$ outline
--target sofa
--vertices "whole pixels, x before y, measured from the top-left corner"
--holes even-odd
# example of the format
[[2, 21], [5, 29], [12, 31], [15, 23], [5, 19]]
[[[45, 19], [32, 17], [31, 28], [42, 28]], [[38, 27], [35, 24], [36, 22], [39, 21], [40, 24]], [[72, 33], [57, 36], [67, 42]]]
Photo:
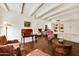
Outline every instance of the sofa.
[[10, 56], [8, 55], [12, 56], [16, 54], [18, 52], [16, 51], [19, 46], [20, 45], [18, 40], [14, 39], [16, 40], [7, 40], [6, 36], [5, 35], [1, 35], [3, 36], [0, 36], [0, 56]]

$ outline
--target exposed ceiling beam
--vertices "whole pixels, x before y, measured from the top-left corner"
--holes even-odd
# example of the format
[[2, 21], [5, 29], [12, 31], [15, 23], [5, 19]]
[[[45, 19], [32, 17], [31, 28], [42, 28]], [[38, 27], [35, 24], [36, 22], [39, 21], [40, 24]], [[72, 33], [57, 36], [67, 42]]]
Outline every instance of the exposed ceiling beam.
[[71, 13], [64, 14], [53, 18], [49, 19], [49, 21], [54, 21], [60, 19], [62, 21], [67, 20], [71, 20], [75, 19], [73, 20], [79, 19], [78, 15], [79, 15], [78, 11], [79, 13], [79, 8], [78, 7], [72, 11], [68, 11]]
[[52, 13], [48, 16], [47, 16], [42, 19], [46, 19], [50, 17], [53, 17], [59, 14], [67, 11], [72, 9], [76, 6], [78, 5], [71, 5], [73, 4], [67, 6], [66, 4], [65, 8], [61, 9], [56, 12]]
[[37, 9], [30, 15], [33, 16], [44, 4], [43, 2], [42, 4], [37, 7]]
[[55, 18], [58, 18], [64, 16], [69, 15], [73, 13], [74, 14], [77, 12], [79, 12], [79, 7], [78, 9], [79, 6], [75, 6], [77, 7], [74, 7], [70, 9], [67, 10], [69, 11], [64, 11], [54, 16], [54, 14], [51, 18], [51, 20]]
[[9, 7], [8, 7], [7, 3], [4, 3], [5, 6], [8, 11], [9, 11]]
[[22, 4], [21, 14], [23, 14], [24, 10], [25, 3]]
[[38, 18], [40, 18], [54, 10], [61, 6], [63, 4], [60, 4], [54, 7], [42, 14], [43, 15], [38, 16]]
[[[75, 13], [74, 16], [72, 13], [69, 17], [69, 15], [62, 16], [62, 18], [60, 18], [60, 21], [69, 21], [76, 20], [74, 21], [78, 20], [79, 20], [79, 19], [78, 15], [75, 15], [76, 14], [78, 13]], [[55, 18], [54, 17], [54, 21], [58, 20], [59, 19]], [[52, 22], [53, 20], [48, 20]], [[75, 18], [74, 19], [74, 17], [75, 17]]]

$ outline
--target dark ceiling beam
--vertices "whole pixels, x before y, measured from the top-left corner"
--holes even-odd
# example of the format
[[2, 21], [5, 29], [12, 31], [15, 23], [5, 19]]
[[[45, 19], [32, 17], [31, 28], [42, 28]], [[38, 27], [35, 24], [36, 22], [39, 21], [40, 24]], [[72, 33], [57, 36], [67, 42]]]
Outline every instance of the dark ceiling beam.
[[9, 11], [9, 7], [8, 7], [7, 3], [4, 3], [5, 6], [8, 11]]
[[30, 15], [33, 16], [44, 4], [43, 2], [42, 4], [37, 7], [37, 9]]
[[25, 3], [22, 4], [21, 14], [23, 14], [24, 10]]

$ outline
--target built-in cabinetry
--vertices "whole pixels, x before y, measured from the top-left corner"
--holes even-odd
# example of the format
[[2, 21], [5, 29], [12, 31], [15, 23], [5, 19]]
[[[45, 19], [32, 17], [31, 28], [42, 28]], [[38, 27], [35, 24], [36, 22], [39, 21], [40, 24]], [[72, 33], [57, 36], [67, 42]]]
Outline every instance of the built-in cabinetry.
[[62, 23], [57, 22], [57, 23], [52, 24], [53, 28], [52, 28], [55, 34], [59, 33], [63, 33], [64, 31], [64, 24]]
[[58, 38], [64, 38], [66, 40], [72, 41], [78, 43], [79, 43], [79, 20], [68, 20], [60, 22], [63, 23], [64, 31], [65, 32], [57, 32], [58, 36]]

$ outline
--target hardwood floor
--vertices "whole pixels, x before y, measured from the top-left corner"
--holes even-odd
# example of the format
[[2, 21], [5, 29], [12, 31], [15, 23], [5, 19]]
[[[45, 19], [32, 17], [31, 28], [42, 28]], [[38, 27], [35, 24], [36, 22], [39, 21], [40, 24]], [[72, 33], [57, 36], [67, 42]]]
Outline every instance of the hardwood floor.
[[[25, 53], [27, 54], [32, 51], [36, 49], [39, 49], [44, 52], [50, 55], [51, 56], [56, 56], [56, 54], [54, 54], [52, 43], [49, 42], [46, 37], [39, 37], [37, 40], [37, 42], [32, 42], [34, 43], [30, 42], [25, 44], [24, 47], [26, 51]], [[79, 56], [79, 44], [68, 41], [67, 42], [72, 44], [72, 49], [71, 56]]]

